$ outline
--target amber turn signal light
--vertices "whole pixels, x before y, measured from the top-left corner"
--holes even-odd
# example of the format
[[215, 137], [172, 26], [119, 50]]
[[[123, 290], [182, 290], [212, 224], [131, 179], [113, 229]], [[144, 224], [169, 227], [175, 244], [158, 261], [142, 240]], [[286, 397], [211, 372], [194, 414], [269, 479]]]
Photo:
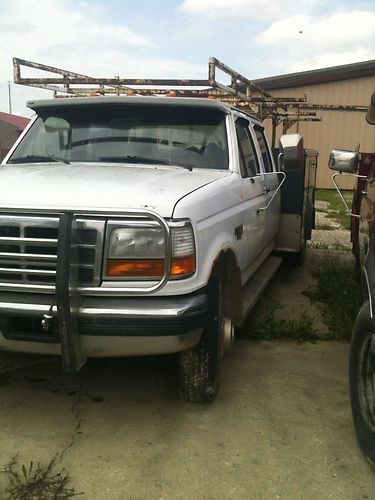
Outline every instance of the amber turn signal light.
[[[160, 279], [164, 273], [164, 259], [108, 259], [107, 263], [106, 274], [107, 277], [142, 278], [155, 278]], [[185, 277], [191, 275], [195, 272], [195, 256], [187, 256], [189, 257], [177, 258], [172, 259], [171, 273], [171, 277]]]

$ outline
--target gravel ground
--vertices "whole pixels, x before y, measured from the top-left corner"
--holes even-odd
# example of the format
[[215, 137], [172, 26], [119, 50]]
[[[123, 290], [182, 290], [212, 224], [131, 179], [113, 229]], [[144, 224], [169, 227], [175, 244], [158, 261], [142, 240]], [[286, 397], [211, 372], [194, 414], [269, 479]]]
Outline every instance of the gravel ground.
[[[309, 246], [313, 248], [330, 249], [338, 249], [351, 250], [350, 233], [348, 230], [343, 228], [340, 224], [328, 217], [326, 213], [320, 210], [328, 210], [329, 202], [320, 201], [316, 201], [316, 225], [317, 229], [312, 231], [312, 239], [309, 243]], [[329, 227], [332, 229], [319, 229], [319, 227]]]

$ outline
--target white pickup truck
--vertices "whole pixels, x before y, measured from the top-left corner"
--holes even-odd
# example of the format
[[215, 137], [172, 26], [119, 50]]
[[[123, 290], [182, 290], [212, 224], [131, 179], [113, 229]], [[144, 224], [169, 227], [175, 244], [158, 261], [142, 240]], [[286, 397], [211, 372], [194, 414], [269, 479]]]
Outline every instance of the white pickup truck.
[[[301, 261], [312, 228], [316, 157], [304, 151], [301, 136], [283, 136], [276, 167], [260, 120], [214, 99], [163, 97], [131, 97], [127, 96], [54, 99], [28, 102], [37, 115], [0, 166], [0, 350], [61, 355], [65, 372], [76, 372], [90, 356], [125, 356], [179, 353], [179, 387], [181, 398], [195, 402], [212, 401], [217, 393], [222, 352], [232, 343], [234, 325], [240, 325], [279, 265], [281, 258], [274, 252], [289, 252]], [[286, 176], [281, 201], [280, 186]]]

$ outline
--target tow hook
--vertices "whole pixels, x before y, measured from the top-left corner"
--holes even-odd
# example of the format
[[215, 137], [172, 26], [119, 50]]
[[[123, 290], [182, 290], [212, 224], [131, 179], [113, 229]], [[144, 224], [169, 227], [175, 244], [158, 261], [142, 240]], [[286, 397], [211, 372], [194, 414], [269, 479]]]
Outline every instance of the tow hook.
[[43, 314], [41, 322], [41, 324], [43, 331], [47, 333], [49, 330], [51, 326], [53, 318], [54, 317], [52, 312], [53, 306], [52, 304], [48, 312]]

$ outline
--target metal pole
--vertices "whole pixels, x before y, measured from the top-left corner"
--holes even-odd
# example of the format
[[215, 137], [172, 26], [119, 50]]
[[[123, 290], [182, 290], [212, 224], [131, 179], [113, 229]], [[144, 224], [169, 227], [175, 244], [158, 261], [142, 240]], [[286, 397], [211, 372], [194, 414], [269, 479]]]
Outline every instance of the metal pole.
[[8, 102], [9, 114], [13, 113], [12, 112], [12, 107], [11, 92], [11, 88], [10, 83], [12, 82], [8, 81]]
[[277, 119], [277, 118], [274, 114], [272, 117], [272, 142], [271, 147], [274, 148], [276, 143], [276, 129], [278, 124]]

